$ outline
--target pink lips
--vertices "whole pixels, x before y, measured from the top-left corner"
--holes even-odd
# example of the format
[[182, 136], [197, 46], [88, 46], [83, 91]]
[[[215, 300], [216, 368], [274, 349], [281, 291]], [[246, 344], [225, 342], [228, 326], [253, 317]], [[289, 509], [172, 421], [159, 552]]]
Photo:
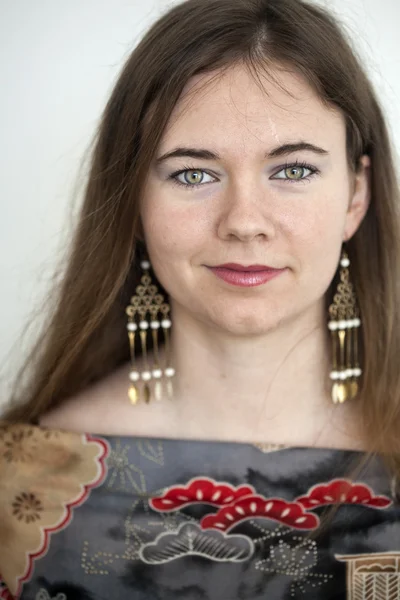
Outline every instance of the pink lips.
[[249, 287], [261, 285], [282, 273], [286, 269], [276, 269], [263, 265], [252, 265], [246, 266], [233, 263], [230, 263], [208, 268], [219, 278], [230, 284], [243, 287]]

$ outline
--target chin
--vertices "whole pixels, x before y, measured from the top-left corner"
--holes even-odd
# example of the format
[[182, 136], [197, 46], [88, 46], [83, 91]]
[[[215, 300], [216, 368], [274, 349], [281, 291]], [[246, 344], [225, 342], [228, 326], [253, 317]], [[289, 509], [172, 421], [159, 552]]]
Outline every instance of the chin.
[[218, 320], [214, 318], [214, 322], [218, 324], [219, 328], [227, 333], [237, 336], [259, 336], [264, 335], [277, 328], [282, 321], [282, 316], [272, 314], [261, 317], [259, 313], [243, 314], [239, 316], [237, 315], [231, 315], [226, 312]]

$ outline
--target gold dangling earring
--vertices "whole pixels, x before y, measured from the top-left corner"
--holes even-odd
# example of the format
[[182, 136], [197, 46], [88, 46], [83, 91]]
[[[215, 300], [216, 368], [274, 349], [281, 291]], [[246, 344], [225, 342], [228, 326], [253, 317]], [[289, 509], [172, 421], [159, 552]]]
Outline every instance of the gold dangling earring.
[[[171, 366], [169, 330], [172, 322], [169, 318], [170, 308], [169, 304], [165, 302], [156, 285], [152, 284], [149, 272], [150, 264], [149, 260], [143, 260], [140, 267], [145, 271], [141, 278], [141, 283], [136, 288], [136, 295], [132, 297], [126, 311], [128, 318], [127, 328], [130, 347], [131, 367], [129, 378], [131, 383], [128, 392], [128, 396], [132, 404], [136, 404], [142, 398], [147, 404], [153, 396], [157, 400], [161, 400], [164, 386], [170, 399], [173, 395], [172, 378], [175, 374], [175, 370]], [[140, 372], [135, 369], [135, 341], [138, 330], [140, 335], [141, 350], [145, 369]], [[159, 329], [163, 329], [165, 348], [165, 364], [162, 369], [159, 353]], [[151, 365], [148, 355], [148, 338], [150, 329], [152, 333], [153, 349], [153, 360]], [[142, 381], [142, 392], [140, 395], [139, 381]], [[150, 322], [145, 317], [150, 314]], [[160, 313], [161, 321], [157, 318]]]
[[359, 387], [358, 380], [362, 373], [359, 362], [359, 329], [361, 325], [360, 314], [353, 286], [350, 280], [349, 266], [350, 262], [347, 252], [343, 249], [340, 264], [340, 281], [332, 303], [329, 308], [330, 321], [328, 327], [331, 333], [333, 369], [330, 374], [330, 378], [334, 382], [332, 388], [332, 399], [334, 403], [343, 403], [348, 399], [352, 399], [357, 395]]

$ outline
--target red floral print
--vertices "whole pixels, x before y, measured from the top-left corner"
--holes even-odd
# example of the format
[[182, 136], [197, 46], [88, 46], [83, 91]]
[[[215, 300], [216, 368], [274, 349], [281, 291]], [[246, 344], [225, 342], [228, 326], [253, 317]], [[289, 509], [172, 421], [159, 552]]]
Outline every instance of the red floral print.
[[161, 512], [168, 512], [178, 510], [185, 506], [196, 503], [200, 503], [211, 504], [218, 507], [228, 505], [245, 496], [253, 495], [255, 492], [253, 486], [243, 485], [236, 488], [226, 483], [217, 482], [211, 479], [205, 478], [195, 478], [188, 483], [187, 486], [174, 486], [169, 488], [162, 496], [154, 498], [150, 500], [150, 506], [154, 509]]
[[393, 503], [390, 499], [384, 496], [375, 496], [372, 490], [366, 484], [354, 484], [345, 479], [338, 479], [325, 484], [319, 484], [312, 487], [307, 494], [296, 499], [297, 502], [303, 505], [305, 509], [310, 510], [320, 506], [338, 503], [356, 504], [376, 508], [388, 508]]
[[227, 531], [241, 522], [253, 518], [260, 517], [274, 520], [293, 528], [298, 529], [313, 529], [317, 527], [319, 523], [318, 517], [314, 514], [306, 512], [304, 508], [300, 503], [290, 502], [277, 498], [268, 498], [253, 495], [238, 500], [235, 503], [221, 509], [216, 514], [204, 516], [201, 522], [201, 527], [204, 529], [214, 528], [223, 531]]

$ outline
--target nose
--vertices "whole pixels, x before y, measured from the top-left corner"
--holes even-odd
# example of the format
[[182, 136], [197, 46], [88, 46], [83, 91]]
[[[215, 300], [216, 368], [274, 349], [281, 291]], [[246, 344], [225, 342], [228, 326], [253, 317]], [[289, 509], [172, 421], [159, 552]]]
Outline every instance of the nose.
[[226, 191], [224, 196], [221, 200], [221, 209], [219, 214], [218, 227], [218, 235], [221, 239], [228, 240], [237, 239], [246, 242], [251, 241], [256, 238], [264, 239], [268, 241], [274, 238], [276, 234], [276, 226], [271, 214], [271, 207], [268, 207], [268, 202], [267, 193], [260, 183], [240, 182], [242, 183], [232, 183]]

